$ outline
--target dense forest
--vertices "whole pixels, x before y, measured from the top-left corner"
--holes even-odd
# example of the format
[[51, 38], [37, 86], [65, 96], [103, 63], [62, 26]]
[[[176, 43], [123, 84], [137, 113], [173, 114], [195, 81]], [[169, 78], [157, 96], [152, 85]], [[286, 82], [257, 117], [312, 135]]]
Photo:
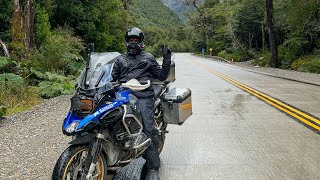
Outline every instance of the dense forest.
[[[75, 79], [83, 68], [86, 60], [85, 43], [95, 43], [95, 50], [99, 52], [114, 51], [125, 52], [124, 33], [127, 28], [135, 26], [141, 28], [145, 34], [146, 51], [150, 52], [157, 56], [161, 56], [161, 48], [162, 44], [168, 44], [174, 52], [192, 52], [199, 53], [204, 47], [209, 55], [208, 48], [213, 48], [213, 54], [230, 60], [239, 61], [252, 60], [253, 65], [268, 66], [309, 72], [320, 73], [320, 0], [307, 0], [302, 2], [298, 0], [182, 0], [177, 1], [161, 0], [179, 11], [174, 13], [159, 0], [37, 0], [1, 0], [0, 9], [0, 116], [21, 111], [41, 102], [43, 98], [48, 98], [71, 93], [75, 84]], [[189, 9], [185, 13], [181, 14], [181, 9]], [[178, 18], [183, 16], [183, 20]]]
[[[177, 15], [173, 13], [170, 9], [162, 4], [160, 0], [142, 0], [138, 1], [126, 0], [106, 0], [76, 1], [54, 0], [2, 0], [0, 6], [0, 115], [15, 113], [36, 105], [44, 98], [49, 98], [64, 94], [72, 93], [76, 78], [84, 66], [86, 58], [85, 43], [95, 43], [95, 51], [101, 52], [114, 51], [125, 52], [124, 39], [125, 31], [130, 27], [137, 26], [145, 31], [147, 50], [159, 56], [161, 43], [166, 43], [173, 46], [174, 50], [179, 51], [174, 43], [186, 38], [184, 28]], [[173, 23], [176, 28], [172, 28]]]
[[141, 0], [137, 1], [131, 1], [132, 6], [128, 8], [129, 10], [129, 16], [133, 18], [131, 25], [139, 27], [145, 32], [145, 37], [146, 51], [153, 53], [156, 57], [161, 55], [161, 45], [168, 44], [174, 52], [192, 52], [192, 47], [190, 43], [191, 29], [186, 28], [185, 24], [182, 23], [178, 16], [167, 7], [161, 3], [161, 0]]
[[[214, 49], [214, 54], [227, 59], [237, 61], [256, 60], [252, 62], [261, 66], [269, 66], [309, 72], [320, 73], [320, 0], [308, 0], [304, 1], [294, 0], [217, 0], [208, 0], [200, 4], [200, 0], [184, 0], [189, 5], [198, 8], [190, 17], [189, 23], [192, 27], [192, 46], [195, 51], [200, 51], [203, 47], [207, 49], [211, 47]], [[268, 21], [268, 14], [270, 15], [274, 37], [274, 51], [276, 49], [277, 63], [270, 61], [271, 55], [271, 45]]]

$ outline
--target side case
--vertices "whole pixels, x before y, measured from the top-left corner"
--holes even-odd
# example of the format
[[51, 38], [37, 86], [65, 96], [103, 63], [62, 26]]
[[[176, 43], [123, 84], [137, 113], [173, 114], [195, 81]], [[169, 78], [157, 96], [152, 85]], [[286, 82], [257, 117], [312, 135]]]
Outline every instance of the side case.
[[163, 107], [164, 115], [163, 113], [164, 120], [166, 123], [171, 124], [175, 124], [182, 125], [192, 114], [192, 108], [191, 91], [190, 89], [180, 88], [174, 88], [164, 95], [163, 103]]

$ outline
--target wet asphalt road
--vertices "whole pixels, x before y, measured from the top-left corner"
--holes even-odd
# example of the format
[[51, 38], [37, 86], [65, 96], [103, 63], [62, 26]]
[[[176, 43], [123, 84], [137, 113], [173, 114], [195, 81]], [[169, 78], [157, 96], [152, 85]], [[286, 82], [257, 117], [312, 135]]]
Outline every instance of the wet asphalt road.
[[[187, 54], [175, 54], [176, 68], [176, 81], [172, 86], [184, 88], [188, 87], [192, 90], [193, 114], [182, 126], [171, 125], [167, 127], [169, 131], [161, 157], [161, 163], [160, 174], [161, 180], [175, 180], [248, 179], [256, 180], [265, 179], [276, 179], [311, 180], [320, 179], [320, 135], [300, 123], [295, 119], [281, 112], [276, 108], [235, 86], [212, 72], [216, 71], [249, 86], [294, 106], [317, 117], [320, 117], [320, 86], [314, 86], [245, 71], [217, 62]], [[61, 153], [67, 148], [70, 137], [65, 137], [61, 131], [62, 120], [67, 113], [70, 106], [70, 96], [60, 96], [43, 102], [42, 104], [31, 109], [0, 120], [0, 180], [15, 179], [32, 180], [37, 179], [51, 179], [53, 167]], [[138, 179], [144, 160], [138, 159], [121, 170], [114, 179], [119, 180], [134, 180]]]
[[[304, 179], [320, 179], [320, 136], [316, 133], [275, 108], [202, 68], [201, 65], [212, 69], [249, 86], [281, 100], [315, 116], [320, 117], [320, 87], [276, 78], [232, 68], [221, 63], [186, 54], [175, 54], [176, 68], [176, 82], [171, 86], [184, 88], [189, 87], [192, 91], [193, 115], [181, 126], [172, 125], [168, 127], [169, 132], [161, 157], [161, 163], [160, 176], [162, 180], [182, 180], [231, 179]], [[143, 163], [142, 160], [137, 160], [134, 165], [127, 166], [132, 174], [118, 176], [114, 179], [137, 179]]]

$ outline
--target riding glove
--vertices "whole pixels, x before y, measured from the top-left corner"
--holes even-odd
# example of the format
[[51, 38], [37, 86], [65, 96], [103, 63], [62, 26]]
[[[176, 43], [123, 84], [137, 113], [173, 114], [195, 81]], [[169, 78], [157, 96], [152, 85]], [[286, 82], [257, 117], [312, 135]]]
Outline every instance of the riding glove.
[[171, 59], [171, 52], [170, 48], [167, 47], [167, 45], [163, 45], [162, 49], [163, 57], [163, 62], [165, 63], [169, 63], [170, 65]]

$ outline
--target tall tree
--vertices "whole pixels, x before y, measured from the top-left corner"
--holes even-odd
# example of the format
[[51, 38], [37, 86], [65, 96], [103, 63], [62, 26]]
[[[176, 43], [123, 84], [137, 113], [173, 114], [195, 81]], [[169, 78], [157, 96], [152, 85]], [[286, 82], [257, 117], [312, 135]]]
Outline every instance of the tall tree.
[[234, 33], [238, 40], [243, 44], [245, 48], [250, 49], [254, 48], [259, 50], [262, 46], [262, 35], [261, 26], [263, 21], [264, 15], [263, 11], [264, 9], [264, 4], [260, 2], [262, 1], [260, 0], [245, 0], [242, 4], [238, 11], [235, 14], [233, 24]]
[[269, 36], [270, 49], [271, 53], [269, 64], [271, 67], [275, 67], [277, 68], [279, 67], [278, 52], [277, 48], [278, 46], [276, 40], [276, 36], [274, 28], [273, 17], [273, 0], [266, 0], [266, 9], [267, 15], [266, 17], [267, 25]]
[[74, 29], [75, 35], [82, 37], [86, 43], [90, 42], [94, 42], [96, 46], [97, 51], [124, 51], [123, 40], [123, 32], [125, 28], [127, 19], [127, 12], [123, 9], [122, 2], [123, 1], [117, 0], [108, 1], [104, 0], [76, 1], [56, 0], [56, 6], [54, 10], [53, 16], [50, 17], [51, 25], [55, 28], [67, 25]]
[[33, 32], [34, 34], [34, 15], [35, 17], [34, 9], [34, 5], [32, 0], [28, 0], [23, 10], [21, 9], [19, 0], [14, 0], [14, 10], [12, 18], [12, 44], [16, 52], [16, 54], [20, 57], [28, 57], [30, 50], [33, 45], [34, 37]]
[[12, 37], [11, 36], [11, 25], [13, 8], [14, 4], [13, 5], [12, 1], [4, 0], [2, 0], [0, 4], [0, 39], [5, 42], [10, 42]]
[[122, 0], [124, 9], [127, 10], [128, 10], [128, 7], [132, 0]]
[[198, 7], [199, 0], [185, 0], [184, 4], [193, 6], [198, 12], [199, 14], [199, 16], [195, 18], [196, 20], [197, 22], [198, 20], [197, 26], [198, 26], [204, 29], [203, 33], [205, 42], [206, 50], [207, 52], [209, 48], [209, 32], [208, 27], [210, 22], [209, 17], [209, 13], [204, 10]]

